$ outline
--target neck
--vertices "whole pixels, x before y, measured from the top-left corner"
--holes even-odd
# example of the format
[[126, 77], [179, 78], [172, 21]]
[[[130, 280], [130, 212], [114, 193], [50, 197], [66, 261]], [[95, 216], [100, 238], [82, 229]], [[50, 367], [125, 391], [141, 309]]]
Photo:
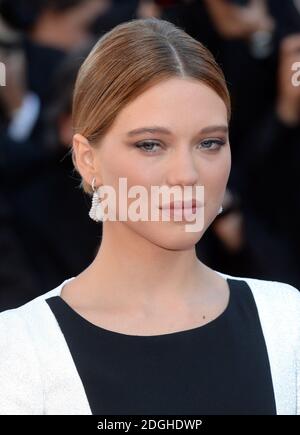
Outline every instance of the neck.
[[151, 305], [167, 305], [170, 300], [185, 300], [188, 304], [201, 291], [201, 287], [206, 288], [216, 278], [216, 274], [210, 269], [199, 261], [196, 255], [195, 247], [184, 250], [172, 250], [161, 247], [139, 235], [121, 222], [115, 223], [106, 221], [103, 226], [103, 235], [100, 249], [95, 259], [88, 269], [89, 288], [93, 289], [93, 299], [98, 298], [102, 300], [109, 298], [117, 301], [121, 304], [130, 304], [138, 307], [151, 303]]

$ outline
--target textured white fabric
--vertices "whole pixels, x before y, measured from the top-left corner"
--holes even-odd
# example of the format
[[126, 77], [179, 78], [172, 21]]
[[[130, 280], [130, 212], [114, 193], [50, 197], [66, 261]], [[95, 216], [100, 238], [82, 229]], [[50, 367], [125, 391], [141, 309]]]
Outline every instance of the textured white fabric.
[[[244, 278], [230, 277], [236, 279], [245, 280], [251, 289], [255, 300], [267, 348], [271, 371], [276, 404], [277, 414], [281, 415], [300, 414], [300, 293], [296, 288], [284, 283], [273, 281], [261, 280], [250, 278]], [[225, 278], [230, 276], [222, 274]]]
[[[64, 337], [55, 317], [44, 299], [60, 294], [64, 284], [73, 279], [73, 277], [66, 280], [54, 289], [42, 295], [19, 308], [0, 313], [0, 415], [32, 415], [91, 415], [91, 410], [80, 378]], [[255, 299], [268, 352], [277, 410], [278, 415], [300, 414], [300, 293], [296, 288], [284, 283], [228, 275], [215, 271], [225, 278], [244, 280], [249, 284]]]

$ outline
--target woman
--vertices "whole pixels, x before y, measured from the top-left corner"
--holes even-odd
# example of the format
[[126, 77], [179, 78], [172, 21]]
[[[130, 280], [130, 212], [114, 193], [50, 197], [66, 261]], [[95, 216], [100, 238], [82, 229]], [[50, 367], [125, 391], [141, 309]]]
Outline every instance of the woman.
[[[197, 259], [194, 246], [220, 211], [230, 170], [230, 149], [228, 137], [230, 110], [229, 96], [222, 73], [212, 56], [202, 45], [177, 27], [166, 21], [151, 18], [134, 20], [119, 25], [101, 38], [82, 65], [76, 81], [73, 105], [73, 162], [81, 176], [84, 191], [94, 195], [90, 215], [96, 221], [103, 219], [103, 235], [99, 251], [91, 265], [77, 276], [67, 279], [56, 288], [17, 309], [1, 314], [0, 414], [300, 414], [296, 362], [299, 357], [300, 334], [300, 297], [296, 288], [284, 283], [230, 276], [211, 269]], [[189, 197], [179, 201], [151, 202], [151, 210], [158, 207], [160, 219], [135, 219], [133, 195], [126, 197], [119, 184], [126, 179], [127, 187], [144, 189], [147, 194], [139, 204], [139, 211], [145, 206], [154, 186], [189, 190]], [[108, 185], [119, 201], [105, 201], [101, 188]], [[192, 218], [198, 222], [196, 229], [187, 228]], [[120, 216], [125, 204], [128, 208], [124, 219]], [[117, 218], [107, 213], [108, 209], [115, 211]], [[183, 218], [178, 220], [178, 210], [183, 211]]]

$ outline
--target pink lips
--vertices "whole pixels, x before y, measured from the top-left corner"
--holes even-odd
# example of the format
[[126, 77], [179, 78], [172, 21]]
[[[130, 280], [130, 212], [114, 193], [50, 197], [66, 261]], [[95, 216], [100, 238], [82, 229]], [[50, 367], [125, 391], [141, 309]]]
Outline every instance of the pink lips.
[[183, 201], [173, 201], [169, 203], [165, 204], [158, 208], [165, 210], [166, 209], [174, 210], [172, 209], [193, 209], [197, 208], [201, 206], [201, 203], [195, 199], [191, 199], [193, 200]]

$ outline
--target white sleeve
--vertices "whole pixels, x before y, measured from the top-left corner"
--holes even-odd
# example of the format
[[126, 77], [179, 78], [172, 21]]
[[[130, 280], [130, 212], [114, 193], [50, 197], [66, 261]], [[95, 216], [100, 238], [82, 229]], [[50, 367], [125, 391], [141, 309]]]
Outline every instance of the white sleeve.
[[293, 328], [295, 331], [295, 346], [296, 368], [296, 414], [300, 416], [300, 290], [293, 286], [286, 283], [286, 295], [290, 297], [290, 307], [291, 305], [290, 313], [294, 313], [295, 324], [295, 328]]
[[296, 352], [296, 364], [297, 370], [296, 374], [297, 376], [297, 415], [300, 415], [300, 297], [299, 295], [298, 302], [297, 316], [298, 322], [298, 328], [297, 326], [298, 332], [298, 338]]
[[297, 415], [300, 415], [300, 339], [299, 341], [299, 347], [297, 350], [296, 355], [297, 373]]
[[43, 414], [43, 387], [39, 364], [33, 344], [30, 339], [26, 324], [17, 310], [8, 310], [0, 314], [0, 415], [39, 415]]

